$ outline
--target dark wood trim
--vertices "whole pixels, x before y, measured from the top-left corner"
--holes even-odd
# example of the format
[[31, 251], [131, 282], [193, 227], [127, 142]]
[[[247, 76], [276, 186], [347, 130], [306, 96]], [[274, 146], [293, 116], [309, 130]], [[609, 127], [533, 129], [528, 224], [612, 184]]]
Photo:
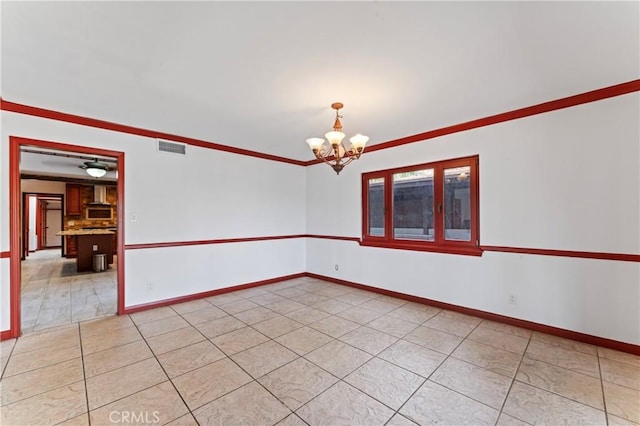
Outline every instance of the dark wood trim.
[[555, 256], [594, 259], [621, 261], [640, 262], [640, 254], [613, 253], [601, 252], [572, 251], [566, 250], [543, 249], [499, 246], [488, 246], [482, 245], [481, 249], [485, 251], [526, 254], [535, 255]]
[[305, 273], [298, 273], [244, 284], [212, 290], [163, 300], [127, 307], [124, 313], [129, 314], [146, 310], [194, 300], [240, 290], [271, 284], [287, 280], [298, 278], [305, 276]]
[[174, 247], [198, 245], [223, 244], [260, 241], [285, 239], [304, 238], [306, 234], [299, 234], [297, 235], [267, 236], [263, 237], [253, 237], [241, 238], [223, 239], [203, 240], [168, 242], [133, 244], [129, 244], [125, 246], [126, 250], [142, 249], [157, 248]]
[[371, 286], [312, 273], [305, 273], [306, 276], [347, 286], [364, 290], [413, 302], [453, 311], [489, 320], [519, 327], [564, 338], [638, 355], [640, 355], [640, 345], [636, 345], [573, 331], [502, 315], [466, 307], [451, 304]]
[[240, 148], [220, 144], [183, 136], [177, 135], [96, 119], [27, 105], [11, 102], [0, 98], [0, 109], [5, 111], [75, 124], [146, 137], [154, 138], [183, 143], [189, 145], [212, 149], [247, 156], [301, 166], [303, 166], [305, 162], [297, 160]]
[[1, 252], [0, 253], [0, 258], [10, 258], [10, 256], [11, 252], [9, 251], [3, 251]]
[[12, 334], [11, 330], [0, 331], [0, 341], [7, 340], [13, 338], [14, 338]]
[[[94, 179], [72, 178], [68, 177], [50, 176], [45, 176], [37, 174], [31, 174], [21, 173], [21, 179], [30, 180], [53, 181], [69, 183], [73, 183], [93, 186], [97, 184], [97, 181]], [[117, 181], [113, 180], [107, 180], [101, 179], [99, 184], [105, 186], [116, 186]]]
[[336, 236], [324, 235], [310, 234], [306, 234], [302, 237], [320, 239], [326, 239], [335, 240], [346, 241], [359, 242], [362, 240], [358, 237], [350, 237]]

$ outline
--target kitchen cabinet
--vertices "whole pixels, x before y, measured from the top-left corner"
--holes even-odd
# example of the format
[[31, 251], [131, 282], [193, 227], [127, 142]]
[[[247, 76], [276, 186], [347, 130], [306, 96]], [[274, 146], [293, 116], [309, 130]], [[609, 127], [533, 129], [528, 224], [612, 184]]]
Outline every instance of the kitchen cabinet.
[[65, 205], [66, 203], [65, 214], [68, 216], [80, 216], [82, 213], [82, 186], [75, 184], [67, 184], [66, 187]]
[[67, 234], [66, 239], [66, 255], [64, 255], [68, 258], [73, 258], [77, 256], [77, 242], [75, 236], [68, 236]]

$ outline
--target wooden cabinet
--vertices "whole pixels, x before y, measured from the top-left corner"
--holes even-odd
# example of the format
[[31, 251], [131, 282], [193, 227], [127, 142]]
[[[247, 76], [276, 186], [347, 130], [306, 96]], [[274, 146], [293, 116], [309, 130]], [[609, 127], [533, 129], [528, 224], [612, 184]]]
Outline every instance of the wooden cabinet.
[[75, 258], [77, 255], [77, 241], [75, 236], [66, 236], [66, 255], [64, 255], [68, 258]]
[[66, 202], [65, 214], [68, 216], [80, 216], [82, 213], [82, 186], [75, 184], [66, 184], [66, 191], [65, 204]]

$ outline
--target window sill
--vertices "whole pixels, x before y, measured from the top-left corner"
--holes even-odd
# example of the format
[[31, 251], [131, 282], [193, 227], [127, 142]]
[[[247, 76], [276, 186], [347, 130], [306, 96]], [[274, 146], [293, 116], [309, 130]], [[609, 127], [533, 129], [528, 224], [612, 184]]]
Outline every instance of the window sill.
[[481, 248], [473, 246], [432, 245], [423, 243], [399, 242], [379, 241], [363, 240], [358, 243], [362, 246], [404, 250], [421, 251], [448, 254], [452, 254], [474, 256], [482, 256], [483, 252]]

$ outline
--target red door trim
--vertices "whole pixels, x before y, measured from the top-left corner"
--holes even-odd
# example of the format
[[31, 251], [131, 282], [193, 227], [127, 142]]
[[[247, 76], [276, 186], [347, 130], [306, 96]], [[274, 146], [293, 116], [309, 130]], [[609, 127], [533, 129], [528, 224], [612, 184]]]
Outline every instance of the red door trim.
[[119, 314], [124, 313], [125, 299], [125, 291], [124, 272], [125, 268], [124, 249], [124, 208], [125, 200], [124, 193], [125, 171], [124, 152], [103, 149], [69, 144], [10, 136], [9, 141], [9, 199], [10, 221], [10, 328], [8, 333], [4, 332], [0, 337], [1, 339], [19, 337], [20, 333], [20, 286], [21, 282], [20, 253], [20, 171], [19, 167], [20, 149], [21, 145], [35, 146], [58, 150], [113, 157], [117, 159], [118, 175], [117, 187], [118, 201], [117, 209], [118, 221], [117, 271], [118, 281], [117, 288], [118, 296], [117, 309]]

